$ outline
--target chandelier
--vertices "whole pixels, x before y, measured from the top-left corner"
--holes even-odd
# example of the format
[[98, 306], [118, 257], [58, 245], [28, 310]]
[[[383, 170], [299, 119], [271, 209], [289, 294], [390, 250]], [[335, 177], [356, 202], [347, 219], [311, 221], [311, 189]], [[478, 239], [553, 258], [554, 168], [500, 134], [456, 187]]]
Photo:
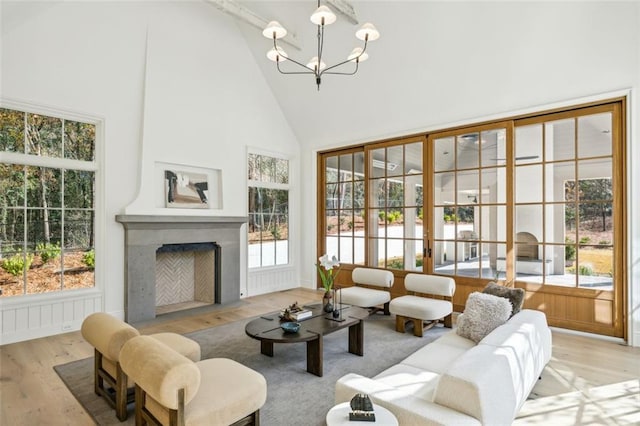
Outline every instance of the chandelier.
[[[324, 74], [345, 75], [354, 75], [358, 70], [359, 63], [365, 61], [368, 57], [366, 50], [368, 42], [379, 38], [379, 33], [371, 23], [366, 23], [356, 31], [355, 36], [364, 42], [364, 46], [354, 48], [346, 60], [328, 67], [322, 60], [323, 51], [325, 26], [336, 22], [336, 16], [328, 7], [320, 4], [320, 0], [317, 1], [317, 8], [310, 18], [311, 22], [317, 26], [317, 54], [306, 65], [293, 59], [277, 44], [277, 40], [286, 36], [287, 30], [276, 21], [271, 21], [263, 31], [265, 37], [273, 40], [273, 48], [267, 53], [267, 57], [276, 63], [278, 71], [283, 74], [314, 74], [318, 90], [320, 89], [321, 79]], [[281, 63], [289, 61], [304, 69], [296, 71], [286, 71], [281, 68]], [[348, 64], [354, 64], [352, 71], [348, 72], [344, 66]]]

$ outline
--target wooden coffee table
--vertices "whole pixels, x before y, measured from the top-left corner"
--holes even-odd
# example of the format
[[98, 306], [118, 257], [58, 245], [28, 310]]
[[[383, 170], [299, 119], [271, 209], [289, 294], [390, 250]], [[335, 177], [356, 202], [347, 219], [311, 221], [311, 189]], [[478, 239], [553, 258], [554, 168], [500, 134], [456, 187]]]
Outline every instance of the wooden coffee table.
[[274, 351], [274, 343], [290, 343], [307, 342], [307, 372], [323, 377], [323, 336], [348, 327], [349, 331], [349, 352], [361, 356], [364, 352], [364, 325], [363, 320], [368, 317], [369, 312], [363, 308], [347, 305], [342, 305], [341, 313], [343, 321], [335, 321], [331, 315], [324, 312], [320, 304], [304, 306], [312, 311], [314, 316], [300, 321], [301, 327], [297, 333], [285, 333], [280, 327], [279, 312], [267, 314], [251, 321], [246, 325], [245, 330], [247, 335], [261, 342], [261, 353], [268, 356], [273, 357]]

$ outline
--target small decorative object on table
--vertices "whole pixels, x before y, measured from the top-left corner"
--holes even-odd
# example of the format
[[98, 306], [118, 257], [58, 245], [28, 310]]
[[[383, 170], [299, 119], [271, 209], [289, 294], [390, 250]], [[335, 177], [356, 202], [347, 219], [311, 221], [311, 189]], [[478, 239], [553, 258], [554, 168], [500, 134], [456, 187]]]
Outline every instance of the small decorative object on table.
[[375, 422], [375, 415], [373, 411], [373, 405], [369, 397], [365, 394], [359, 393], [354, 396], [351, 400], [350, 405], [352, 410], [349, 414], [349, 421], [364, 421]]
[[281, 324], [281, 327], [285, 333], [296, 333], [299, 331], [300, 327], [300, 323], [296, 322], [285, 322]]
[[339, 298], [338, 295], [338, 290], [342, 290], [338, 288], [337, 288], [335, 289], [334, 290], [334, 300], [335, 304], [333, 308], [332, 316], [334, 321], [342, 322], [344, 319], [342, 316], [342, 309], [343, 309], [341, 297], [341, 291], [339, 292], [340, 296]]
[[[335, 279], [340, 270], [340, 265], [335, 255], [330, 260], [327, 253], [319, 258], [319, 264], [316, 264], [325, 292], [323, 298], [323, 308], [325, 312], [330, 313], [333, 311], [333, 304], [331, 303], [332, 295], [332, 290]], [[333, 268], [337, 268], [335, 272]]]
[[280, 316], [281, 321], [295, 322], [312, 316], [312, 311], [307, 309], [302, 308], [298, 306], [298, 302], [294, 302], [293, 304], [286, 308], [281, 311]]

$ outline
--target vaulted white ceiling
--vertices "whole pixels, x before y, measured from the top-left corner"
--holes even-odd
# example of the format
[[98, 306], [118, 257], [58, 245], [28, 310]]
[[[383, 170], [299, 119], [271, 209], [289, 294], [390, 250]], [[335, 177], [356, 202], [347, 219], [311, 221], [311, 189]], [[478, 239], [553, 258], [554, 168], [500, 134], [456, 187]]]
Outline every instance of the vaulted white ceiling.
[[[631, 2], [516, 2], [352, 1], [352, 5], [360, 22], [373, 22], [381, 33], [380, 39], [368, 45], [369, 58], [355, 76], [325, 76], [318, 92], [312, 75], [281, 75], [265, 54], [272, 46], [259, 30], [243, 22], [237, 24], [284, 113], [303, 147], [324, 148], [406, 134], [556, 102], [634, 86], [638, 64], [629, 50], [638, 50], [638, 5]], [[289, 55], [304, 63], [316, 54], [316, 28], [308, 19], [316, 7], [315, 0], [291, 1], [239, 1], [245, 6], [267, 20], [277, 20], [295, 35], [301, 51], [283, 44]], [[354, 47], [362, 43], [353, 36], [357, 27], [338, 13], [338, 21], [326, 28], [324, 56], [328, 65], [344, 60]]]

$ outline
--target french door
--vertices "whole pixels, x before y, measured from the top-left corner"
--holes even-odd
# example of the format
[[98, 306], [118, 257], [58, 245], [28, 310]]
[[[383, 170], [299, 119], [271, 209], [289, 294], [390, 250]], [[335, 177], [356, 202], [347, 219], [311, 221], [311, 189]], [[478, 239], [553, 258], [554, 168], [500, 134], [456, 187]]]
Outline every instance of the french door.
[[625, 268], [627, 236], [626, 218], [624, 98], [559, 111], [550, 111], [488, 123], [372, 143], [320, 153], [318, 157], [319, 207], [318, 256], [326, 253], [337, 256], [343, 265], [340, 282], [350, 284], [350, 270], [359, 265], [393, 270], [396, 280], [391, 292], [393, 296], [404, 294], [403, 278], [410, 271], [450, 276], [456, 280], [455, 309], [462, 312], [469, 293], [481, 290], [490, 280], [525, 289], [527, 293], [525, 307], [545, 311], [550, 325], [625, 338], [624, 320], [627, 279]]
[[431, 155], [430, 198], [428, 209], [435, 212], [426, 235], [433, 235], [426, 244], [434, 246], [433, 255], [427, 262], [427, 271], [455, 277], [457, 286], [454, 304], [461, 310], [469, 293], [480, 290], [489, 280], [498, 280], [509, 286], [524, 288], [527, 293], [525, 307], [544, 311], [551, 325], [624, 338], [624, 299], [627, 279], [624, 266], [626, 240], [623, 123], [622, 101], [603, 104], [428, 135], [428, 143]]

